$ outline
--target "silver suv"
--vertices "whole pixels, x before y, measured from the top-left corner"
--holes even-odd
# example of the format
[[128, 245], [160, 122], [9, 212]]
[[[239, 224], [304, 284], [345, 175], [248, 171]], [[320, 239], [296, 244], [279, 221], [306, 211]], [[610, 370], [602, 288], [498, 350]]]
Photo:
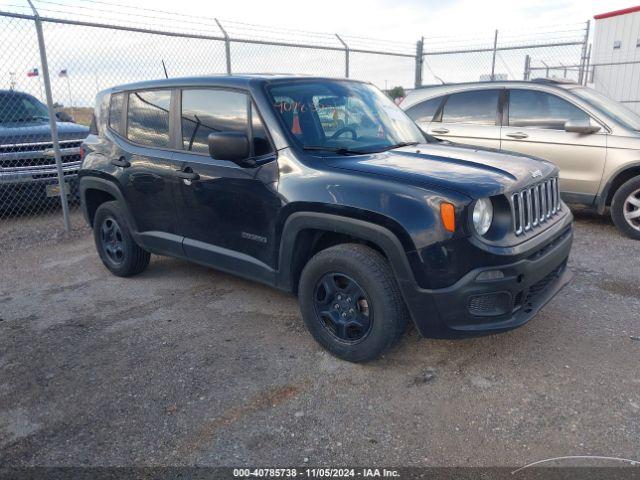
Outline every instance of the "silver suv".
[[437, 137], [455, 142], [510, 151], [538, 157], [554, 162], [560, 169], [560, 187], [564, 201], [595, 207], [601, 215], [610, 206], [614, 224], [630, 238], [640, 239], [640, 117], [620, 103], [616, 102], [593, 90], [576, 84], [545, 80], [493, 82], [442, 85], [417, 89], [410, 93], [400, 105], [406, 112], [424, 131]]

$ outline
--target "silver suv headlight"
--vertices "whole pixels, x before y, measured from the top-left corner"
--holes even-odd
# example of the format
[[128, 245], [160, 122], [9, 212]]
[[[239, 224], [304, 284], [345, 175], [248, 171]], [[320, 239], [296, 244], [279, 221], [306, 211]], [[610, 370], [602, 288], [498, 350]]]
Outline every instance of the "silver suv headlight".
[[472, 218], [474, 227], [477, 233], [482, 236], [486, 234], [491, 226], [493, 219], [493, 206], [492, 201], [488, 198], [477, 199], [474, 206]]

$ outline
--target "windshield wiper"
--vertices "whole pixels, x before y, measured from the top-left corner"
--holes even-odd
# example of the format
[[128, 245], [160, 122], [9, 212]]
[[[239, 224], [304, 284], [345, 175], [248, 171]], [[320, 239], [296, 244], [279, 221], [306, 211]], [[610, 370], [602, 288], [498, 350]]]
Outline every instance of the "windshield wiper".
[[306, 151], [323, 151], [321, 150], [327, 151], [341, 155], [347, 155], [362, 154], [366, 152], [358, 150], [354, 150], [343, 147], [334, 147], [318, 145], [305, 145], [301, 148]]

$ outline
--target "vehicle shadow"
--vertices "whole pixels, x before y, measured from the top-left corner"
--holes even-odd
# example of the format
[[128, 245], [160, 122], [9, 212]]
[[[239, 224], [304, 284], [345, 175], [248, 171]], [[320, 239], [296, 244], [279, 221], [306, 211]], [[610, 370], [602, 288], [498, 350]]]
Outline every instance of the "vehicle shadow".
[[587, 222], [591, 224], [598, 224], [614, 226], [613, 222], [608, 209], [601, 215], [595, 210], [583, 206], [570, 204], [569, 206], [574, 216], [574, 220], [580, 221]]

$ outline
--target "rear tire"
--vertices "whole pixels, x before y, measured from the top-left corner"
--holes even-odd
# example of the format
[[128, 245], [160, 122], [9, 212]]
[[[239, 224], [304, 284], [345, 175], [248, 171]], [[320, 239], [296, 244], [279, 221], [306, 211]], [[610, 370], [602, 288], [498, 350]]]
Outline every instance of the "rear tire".
[[302, 271], [298, 290], [300, 306], [304, 322], [316, 341], [336, 357], [352, 362], [364, 362], [376, 359], [398, 341], [404, 332], [409, 314], [389, 264], [381, 254], [366, 246], [358, 244], [341, 244], [322, 251], [311, 258]]
[[138, 274], [145, 270], [150, 260], [150, 253], [137, 245], [134, 240], [124, 212], [116, 201], [109, 201], [100, 205], [96, 211], [93, 224], [94, 239], [98, 253], [104, 265], [116, 276], [126, 277]]
[[627, 236], [633, 239], [640, 240], [640, 176], [636, 176], [624, 183], [615, 193], [612, 200], [611, 209], [611, 216], [614, 223], [619, 230]]

